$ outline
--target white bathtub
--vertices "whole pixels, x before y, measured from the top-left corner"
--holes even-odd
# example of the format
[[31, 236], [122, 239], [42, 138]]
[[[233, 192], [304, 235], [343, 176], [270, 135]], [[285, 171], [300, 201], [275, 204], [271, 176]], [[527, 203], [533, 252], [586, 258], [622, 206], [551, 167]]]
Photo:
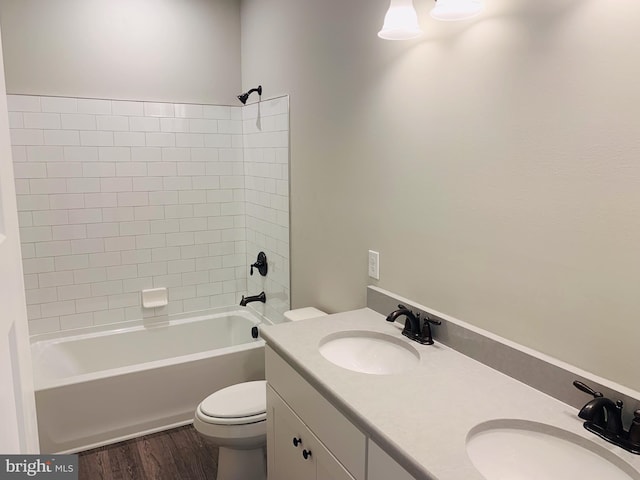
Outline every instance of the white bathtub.
[[60, 337], [50, 334], [32, 338], [32, 347], [41, 453], [66, 453], [78, 451], [190, 423], [197, 404], [209, 394], [221, 388], [239, 382], [264, 378], [264, 340], [252, 338], [251, 329], [261, 321], [245, 310], [211, 314], [146, 325], [138, 323], [114, 330], [88, 329], [79, 335]]

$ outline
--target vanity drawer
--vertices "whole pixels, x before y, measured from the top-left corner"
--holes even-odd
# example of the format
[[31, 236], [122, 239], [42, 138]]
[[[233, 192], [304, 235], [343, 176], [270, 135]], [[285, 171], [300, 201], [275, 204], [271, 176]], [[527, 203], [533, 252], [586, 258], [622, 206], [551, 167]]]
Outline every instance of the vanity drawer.
[[322, 396], [285, 361], [267, 345], [265, 349], [265, 362], [267, 382], [282, 398], [337, 459], [341, 462], [355, 479], [364, 480], [365, 476], [366, 454], [366, 436]]

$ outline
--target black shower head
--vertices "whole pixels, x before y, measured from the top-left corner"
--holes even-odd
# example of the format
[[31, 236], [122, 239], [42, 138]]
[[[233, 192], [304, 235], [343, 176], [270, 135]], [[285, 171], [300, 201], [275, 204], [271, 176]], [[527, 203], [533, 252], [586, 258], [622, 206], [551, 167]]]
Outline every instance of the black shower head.
[[237, 96], [237, 98], [243, 103], [241, 104], [246, 104], [247, 101], [251, 93], [256, 92], [258, 92], [259, 97], [260, 96], [262, 95], [262, 86], [258, 86], [257, 88], [253, 88], [251, 89], [247, 92]]

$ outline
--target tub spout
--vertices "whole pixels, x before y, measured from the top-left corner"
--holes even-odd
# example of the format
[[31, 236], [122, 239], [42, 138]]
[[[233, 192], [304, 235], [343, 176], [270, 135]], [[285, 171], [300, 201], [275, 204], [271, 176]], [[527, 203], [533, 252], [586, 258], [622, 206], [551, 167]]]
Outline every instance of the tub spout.
[[245, 306], [249, 303], [258, 301], [264, 303], [266, 302], [266, 296], [264, 292], [264, 291], [259, 294], [260, 295], [248, 296], [246, 297], [243, 295], [239, 305], [241, 306]]

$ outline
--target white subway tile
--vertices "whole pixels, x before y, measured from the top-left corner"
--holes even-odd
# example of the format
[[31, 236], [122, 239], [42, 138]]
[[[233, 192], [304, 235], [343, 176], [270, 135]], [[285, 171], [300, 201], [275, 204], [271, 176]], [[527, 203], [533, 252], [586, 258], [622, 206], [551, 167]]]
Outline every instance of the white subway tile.
[[144, 107], [142, 102], [128, 101], [112, 101], [112, 111], [113, 115], [136, 116], [140, 116], [144, 114]]
[[[91, 290], [89, 284], [77, 285], [69, 285], [58, 287], [58, 294], [59, 300], [65, 301], [66, 300], [72, 300], [84, 298], [87, 298], [91, 296]], [[73, 279], [72, 272], [64, 272], [70, 274]]]
[[172, 147], [176, 146], [176, 134], [172, 133], [150, 133], [148, 132], [144, 134], [146, 139], [146, 146], [165, 147]]
[[17, 162], [24, 162], [28, 161], [27, 151], [27, 147], [25, 146], [14, 145], [11, 147], [12, 153], [12, 158], [14, 163]]
[[121, 162], [116, 165], [116, 176], [124, 177], [145, 176], [146, 178], [147, 172], [147, 163], [141, 162]]
[[107, 280], [106, 271], [106, 267], [99, 267], [97, 268], [90, 268], [78, 270], [73, 271], [74, 275], [74, 282], [77, 284], [82, 284], [91, 283], [102, 282]]
[[206, 192], [207, 194], [207, 203], [216, 203], [229, 202], [233, 200], [233, 190], [210, 190]]
[[94, 146], [68, 146], [64, 148], [64, 160], [69, 161], [74, 161], [87, 162], [98, 161], [98, 148]]
[[33, 193], [44, 193], [42, 192], [32, 192], [30, 188], [30, 184], [31, 180], [27, 179], [15, 179], [14, 181], [15, 187], [15, 191], [16, 195], [21, 195]]
[[33, 211], [33, 225], [35, 226], [64, 225], [69, 223], [69, 216], [67, 210], [47, 210], [43, 211]]
[[211, 119], [231, 119], [231, 112], [232, 108], [227, 106], [209, 105], [204, 105], [203, 109], [204, 117]]
[[192, 184], [191, 177], [179, 177], [163, 177], [163, 182], [164, 190], [192, 190]]
[[184, 260], [176, 260], [168, 261], [168, 274], [172, 274], [190, 272], [195, 272], [195, 259], [188, 259]]
[[[66, 181], [67, 192], [72, 193], [97, 193], [101, 191], [100, 179], [94, 178], [67, 178]], [[86, 203], [86, 197], [85, 200]]]
[[193, 104], [174, 104], [175, 117], [182, 118], [202, 118], [204, 114], [203, 105]]
[[114, 141], [116, 146], [143, 147], [146, 145], [145, 140], [145, 134], [140, 132], [114, 132]]
[[198, 271], [194, 272], [188, 272], [182, 273], [182, 284], [183, 286], [203, 284], [208, 283], [209, 279], [209, 275], [207, 271]]
[[99, 130], [110, 131], [129, 131], [129, 118], [125, 116], [106, 115], [104, 116], [97, 116], [96, 119], [97, 123], [97, 127]]
[[153, 279], [150, 277], [140, 277], [133, 279], [125, 279], [123, 282], [123, 290], [125, 293], [132, 292], [139, 292], [144, 289], [153, 288]]
[[138, 272], [141, 276], [150, 277], [156, 277], [160, 275], [167, 275], [167, 262], [156, 262], [154, 263], [145, 263], [138, 265]]
[[81, 314], [66, 315], [60, 316], [60, 326], [61, 330], [71, 330], [73, 329], [89, 327], [93, 325], [93, 315], [90, 313], [79, 313]]
[[184, 232], [182, 233], [172, 233], [166, 234], [166, 246], [173, 246], [194, 245], [194, 236], [193, 232]]
[[166, 176], [177, 176], [176, 162], [154, 162], [148, 164], [148, 172], [149, 176], [161, 177]]
[[217, 133], [218, 131], [218, 124], [217, 120], [201, 119], [189, 119], [189, 129], [190, 133], [204, 133], [202, 134]]
[[138, 132], [160, 132], [160, 122], [159, 118], [149, 117], [129, 117], [129, 126], [131, 131]]
[[164, 219], [164, 208], [161, 206], [144, 206], [140, 207], [135, 207], [135, 220], [149, 220]]
[[[177, 175], [180, 176], [200, 176], [206, 174], [206, 162], [177, 162]], [[176, 175], [174, 172], [173, 175]]]
[[39, 319], [29, 320], [28, 324], [29, 334], [34, 335], [46, 333], [56, 332], [60, 330], [60, 324], [59, 317], [48, 317]]
[[162, 148], [162, 161], [169, 162], [189, 162], [191, 157], [191, 150], [188, 148], [172, 147]]
[[[114, 142], [114, 133], [110, 131], [80, 131], [80, 144], [83, 146], [114, 146], [114, 144], [119, 145], [116, 141]], [[115, 135], [120, 135], [117, 132]]]
[[81, 255], [63, 255], [55, 257], [55, 270], [58, 271], [72, 270], [86, 268], [89, 266], [88, 255], [83, 254]]
[[28, 146], [39, 145], [44, 145], [44, 130], [24, 129], [10, 129], [10, 134], [11, 144], [17, 146], [24, 145]]
[[181, 252], [180, 247], [162, 247], [158, 248], [152, 248], [152, 262], [165, 262], [169, 260], [174, 260], [181, 259]]
[[26, 296], [26, 301], [27, 305], [43, 304], [44, 303], [54, 302], [58, 300], [57, 290], [54, 286], [49, 288], [32, 289], [25, 292]]
[[154, 117], [171, 117], [175, 116], [174, 105], [169, 103], [162, 103], [144, 102], [144, 115]]
[[205, 146], [204, 138], [204, 134], [188, 133], [176, 133], [176, 147], [182, 147], [197, 148]]
[[108, 177], [99, 179], [100, 185], [100, 190], [103, 192], [128, 192], [132, 191], [132, 182], [131, 178], [113, 177]]
[[19, 227], [23, 228], [26, 227], [30, 227], [34, 226], [32, 212], [18, 212], [18, 219]]
[[142, 192], [163, 191], [163, 182], [162, 177], [133, 177], [133, 192]]
[[49, 317], [63, 315], [68, 315], [76, 313], [75, 308], [75, 301], [59, 301], [57, 302], [47, 303], [41, 305], [42, 315]]
[[96, 118], [94, 115], [82, 114], [61, 114], [61, 128], [67, 130], [96, 130]]
[[27, 308], [27, 314], [28, 320], [38, 319], [41, 318], [41, 310], [40, 305], [28, 305]]
[[134, 250], [124, 251], [120, 252], [123, 265], [130, 264], [136, 264], [147, 263], [152, 261], [152, 249], [140, 249], [138, 250]]
[[14, 177], [17, 178], [27, 179], [32, 178], [47, 178], [47, 169], [45, 163], [24, 162], [22, 163], [14, 163]]
[[223, 293], [223, 282], [216, 282], [214, 283], [206, 283], [197, 285], [197, 293], [198, 297], [207, 297], [213, 295], [218, 295]]
[[21, 246], [21, 255], [22, 259], [30, 259], [35, 257], [36, 256], [35, 249], [35, 245], [32, 243], [23, 243]]
[[51, 129], [55, 130], [61, 128], [61, 122], [60, 115], [56, 113], [30, 113], [28, 112], [23, 114], [24, 128], [31, 129]]
[[34, 227], [26, 227], [20, 228], [20, 237], [22, 242], [44, 242], [52, 240], [52, 232], [50, 226], [36, 226]]
[[39, 96], [18, 95], [7, 95], [7, 106], [9, 111], [30, 112], [41, 112], [41, 104]]
[[178, 219], [172, 219], [168, 220], [153, 220], [150, 222], [151, 232], [152, 234], [165, 233], [176, 233], [180, 231], [180, 225]]
[[193, 214], [195, 217], [199, 217], [220, 216], [220, 204], [203, 203], [201, 204], [194, 204], [193, 207], [194, 207]]
[[87, 237], [87, 229], [86, 225], [58, 225], [52, 227], [53, 240], [72, 240], [83, 239]]
[[180, 222], [180, 231], [183, 232], [208, 230], [207, 218], [192, 218], [190, 219], [182, 219], [178, 222]]
[[109, 297], [109, 309], [121, 308], [126, 307], [131, 307], [140, 305], [140, 295], [137, 293], [123, 293], [125, 294], [111, 295]]
[[102, 214], [102, 209], [98, 208], [92, 209], [77, 209], [69, 211], [68, 216], [69, 224], [79, 224], [98, 223], [103, 221]]
[[131, 160], [136, 161], [160, 161], [162, 158], [162, 149], [159, 147], [131, 147]]
[[171, 302], [184, 299], [196, 297], [196, 286], [189, 286], [185, 287], [172, 287], [169, 291], [169, 301]]
[[120, 235], [118, 223], [101, 223], [99, 224], [91, 224], [87, 225], [87, 238], [95, 238], [116, 237]]
[[163, 132], [189, 132], [189, 120], [182, 118], [161, 118], [160, 121], [160, 130]]
[[[170, 205], [178, 203], [178, 192], [174, 191], [158, 191], [154, 192], [149, 192], [149, 205]], [[135, 184], [134, 187], [135, 190]]]
[[31, 258], [29, 259], [24, 259], [23, 264], [23, 268], [24, 274], [35, 274], [54, 271], [54, 258]]
[[[141, 206], [148, 205], [149, 201], [148, 197], [148, 193], [144, 192], [122, 192], [117, 194], [118, 198], [117, 205], [120, 207]], [[136, 179], [134, 178], [134, 184]]]
[[103, 221], [108, 222], [117, 222], [134, 221], [134, 212], [133, 207], [118, 207], [116, 208], [106, 208], [102, 209], [102, 215]]
[[244, 160], [244, 149], [224, 148], [219, 150], [219, 160], [225, 162], [231, 162], [238, 163]]
[[71, 253], [75, 255], [80, 254], [96, 253], [104, 251], [104, 240], [101, 238], [97, 238], [95, 239], [91, 239], [75, 240], [71, 241], [71, 248], [69, 253]]
[[80, 135], [78, 131], [66, 130], [43, 130], [44, 138], [44, 145], [73, 146], [80, 145]]
[[218, 132], [226, 134], [243, 134], [243, 126], [241, 121], [235, 120], [218, 120]]
[[43, 112], [66, 113], [77, 113], [77, 98], [53, 97], [40, 97], [41, 108]]
[[207, 202], [207, 192], [204, 190], [187, 190], [179, 192], [179, 204], [201, 204]]
[[[203, 176], [194, 176], [192, 180], [193, 190], [214, 190], [220, 188], [220, 176], [211, 176], [205, 175]], [[207, 192], [202, 192], [205, 193], [205, 197]]]
[[101, 114], [108, 115], [112, 113], [111, 102], [110, 100], [88, 99], [78, 99], [77, 102], [78, 113], [97, 114]]
[[231, 203], [227, 203], [221, 204], [221, 216], [240, 215], [244, 215], [244, 204], [237, 202], [233, 202]]
[[149, 235], [140, 235], [135, 237], [136, 241], [136, 248], [140, 249], [155, 248], [163, 247], [167, 245], [166, 236], [163, 234], [151, 234]]
[[93, 268], [98, 267], [104, 267], [120, 265], [121, 263], [121, 257], [120, 252], [116, 252], [96, 253], [88, 255], [89, 261], [89, 266]]
[[108, 252], [130, 250], [137, 248], [136, 247], [135, 237], [131, 236], [127, 236], [123, 237], [118, 237], [108, 238], [104, 239], [105, 249]]
[[52, 162], [47, 165], [47, 173], [49, 178], [63, 178], [82, 177], [82, 164], [78, 162]]
[[205, 147], [214, 148], [228, 148], [232, 147], [232, 136], [227, 134], [204, 134]]
[[82, 177], [94, 177], [98, 178], [103, 177], [114, 177], [116, 172], [115, 163], [97, 162], [88, 162], [82, 164]]
[[9, 128], [14, 129], [20, 129], [25, 128], [24, 121], [24, 114], [21, 112], [8, 112], [9, 122]]
[[174, 218], [187, 218], [193, 216], [193, 205], [166, 205], [165, 208], [165, 218], [169, 219]]
[[210, 307], [209, 297], [199, 297], [197, 298], [187, 299], [183, 300], [184, 309], [187, 311], [194, 311], [211, 308]]
[[102, 311], [108, 309], [108, 297], [90, 297], [76, 300], [76, 309], [78, 313], [85, 312], [91, 312]]
[[150, 233], [150, 226], [148, 221], [135, 221], [131, 222], [120, 222], [120, 236], [137, 235], [142, 235]]
[[[120, 280], [130, 278], [138, 278], [138, 270], [137, 265], [120, 265], [118, 266], [107, 267], [107, 278], [111, 281], [116, 280]], [[115, 291], [111, 294], [122, 293], [121, 291], [117, 292]], [[120, 289], [122, 288], [120, 285]]]
[[131, 160], [131, 147], [99, 147], [99, 160], [103, 162], [127, 162]]
[[234, 168], [235, 164], [230, 162], [206, 162], [206, 175], [219, 176], [228, 176], [234, 174]]
[[239, 188], [238, 189], [244, 188], [244, 176], [220, 176], [220, 188], [227, 189]]
[[74, 283], [73, 272], [69, 271], [63, 271], [59, 272], [55, 272], [41, 273], [38, 275], [39, 285], [43, 288], [59, 286], [64, 285], [70, 285]]
[[182, 259], [186, 259], [193, 258], [197, 259], [197, 264], [199, 264], [201, 259], [208, 255], [208, 245], [201, 244], [203, 245], [196, 245], [184, 246], [180, 247], [180, 254]]
[[85, 206], [88, 208], [113, 207], [118, 207], [118, 198], [116, 193], [91, 193], [89, 194], [85, 194], [84, 197]]

